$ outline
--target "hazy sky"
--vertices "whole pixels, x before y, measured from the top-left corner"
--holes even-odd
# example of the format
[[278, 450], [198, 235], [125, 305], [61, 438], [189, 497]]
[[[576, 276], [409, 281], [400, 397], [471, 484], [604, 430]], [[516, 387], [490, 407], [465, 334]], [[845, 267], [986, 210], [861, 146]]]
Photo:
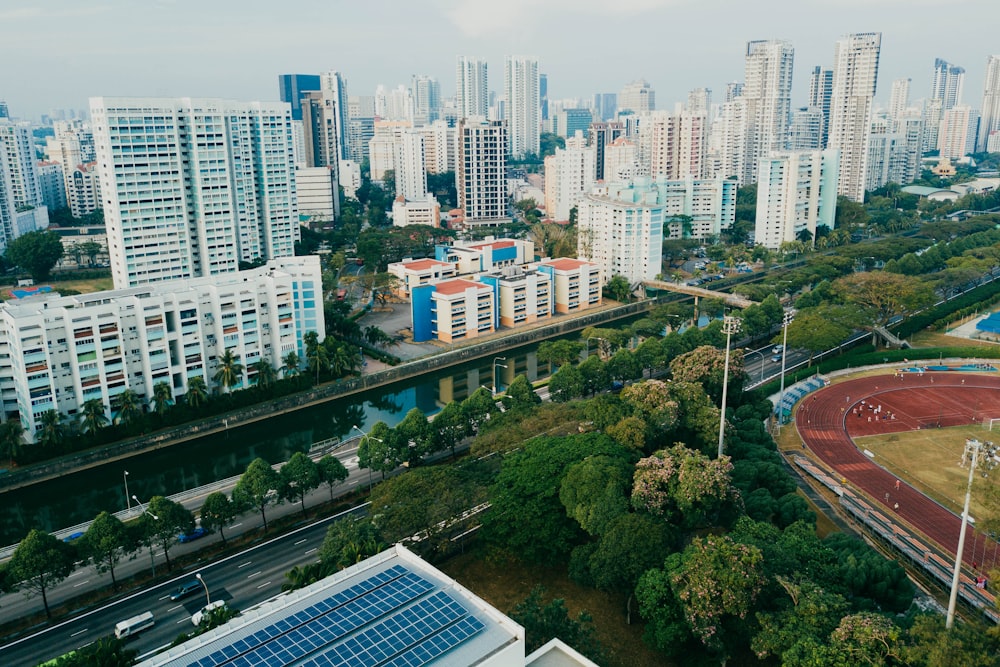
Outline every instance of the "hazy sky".
[[12, 116], [35, 118], [56, 108], [86, 108], [88, 96], [189, 96], [257, 100], [277, 99], [277, 74], [340, 70], [347, 77], [349, 94], [371, 94], [380, 82], [391, 88], [420, 72], [439, 78], [444, 96], [454, 95], [456, 54], [488, 58], [491, 89], [501, 90], [504, 54], [536, 55], [549, 79], [549, 98], [587, 97], [596, 92], [617, 92], [626, 82], [643, 76], [654, 86], [658, 108], [669, 108], [692, 88], [706, 86], [718, 101], [727, 81], [742, 80], [744, 42], [753, 39], [787, 38], [796, 47], [793, 105], [804, 104], [813, 65], [832, 65], [834, 40], [847, 32], [883, 31], [878, 98], [887, 103], [892, 79], [911, 76], [911, 100], [928, 96], [933, 58], [940, 57], [967, 68], [963, 101], [980, 106], [986, 57], [1000, 52], [1000, 3], [996, 0], [545, 0], [83, 0], [1, 0], [0, 5], [0, 100], [7, 100]]

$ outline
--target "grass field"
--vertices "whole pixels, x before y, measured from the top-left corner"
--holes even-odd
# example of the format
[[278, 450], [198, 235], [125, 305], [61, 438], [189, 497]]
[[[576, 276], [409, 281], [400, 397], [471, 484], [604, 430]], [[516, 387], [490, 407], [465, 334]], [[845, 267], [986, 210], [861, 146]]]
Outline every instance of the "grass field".
[[[959, 466], [966, 440], [972, 437], [981, 441], [1000, 441], [1000, 428], [990, 433], [979, 424], [939, 429], [926, 429], [901, 433], [853, 438], [859, 448], [868, 450], [875, 454], [875, 462], [946, 507], [956, 512], [961, 512], [968, 478], [968, 468]], [[975, 488], [984, 484], [996, 484], [995, 480], [987, 479], [977, 476], [973, 484], [973, 499], [969, 509], [972, 517], [983, 514], [983, 509], [976, 499]]]
[[[107, 277], [103, 278], [76, 280], [54, 281], [49, 281], [41, 284], [50, 285], [53, 287], [53, 291], [58, 292], [65, 290], [72, 290], [84, 294], [113, 289], [113, 280], [109, 274]], [[6, 300], [11, 299], [10, 290], [15, 288], [17, 284], [4, 284], [0, 286], [0, 299]]]

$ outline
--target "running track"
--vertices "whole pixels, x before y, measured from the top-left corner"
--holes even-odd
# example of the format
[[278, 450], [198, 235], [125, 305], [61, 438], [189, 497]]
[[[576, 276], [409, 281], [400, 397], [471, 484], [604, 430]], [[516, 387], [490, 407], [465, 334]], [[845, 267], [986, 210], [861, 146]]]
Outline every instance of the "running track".
[[[860, 378], [828, 386], [805, 398], [799, 405], [795, 419], [797, 429], [805, 445], [840, 477], [844, 478], [885, 507], [887, 516], [896, 515], [953, 554], [956, 553], [962, 518], [903, 482], [896, 490], [896, 478], [862, 453], [852, 441], [852, 436], [900, 432], [939, 426], [957, 426], [992, 417], [1000, 417], [1000, 377], [958, 372], [934, 373], [903, 373], [901, 378], [888, 375]], [[973, 562], [983, 563], [987, 538], [970, 530], [964, 546], [963, 559], [970, 567]], [[895, 420], [869, 418], [873, 413], [866, 405], [882, 405], [881, 415], [895, 413]], [[989, 539], [990, 552], [995, 554], [995, 543]], [[892, 508], [898, 502], [898, 511]]]

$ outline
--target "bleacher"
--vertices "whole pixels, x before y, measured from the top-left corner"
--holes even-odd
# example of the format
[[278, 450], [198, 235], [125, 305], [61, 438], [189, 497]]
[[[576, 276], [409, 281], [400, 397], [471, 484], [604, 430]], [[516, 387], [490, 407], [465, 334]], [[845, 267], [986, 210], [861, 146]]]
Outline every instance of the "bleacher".
[[792, 409], [797, 402], [809, 394], [827, 385], [829, 381], [817, 375], [816, 375], [785, 389], [784, 395], [780, 398], [780, 402], [775, 408], [775, 414], [778, 416], [782, 423], [786, 423], [792, 412]]

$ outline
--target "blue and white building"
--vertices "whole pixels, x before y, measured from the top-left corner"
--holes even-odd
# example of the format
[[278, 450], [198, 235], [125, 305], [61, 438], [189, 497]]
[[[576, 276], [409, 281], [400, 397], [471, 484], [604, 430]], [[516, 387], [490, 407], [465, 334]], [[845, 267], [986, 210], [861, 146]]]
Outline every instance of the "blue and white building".
[[822, 151], [794, 152], [780, 152], [759, 160], [755, 242], [771, 249], [779, 249], [782, 243], [795, 241], [804, 230], [814, 241], [817, 226], [824, 225], [830, 229], [834, 229], [837, 200], [837, 183], [839, 167], [839, 153], [835, 148]]

